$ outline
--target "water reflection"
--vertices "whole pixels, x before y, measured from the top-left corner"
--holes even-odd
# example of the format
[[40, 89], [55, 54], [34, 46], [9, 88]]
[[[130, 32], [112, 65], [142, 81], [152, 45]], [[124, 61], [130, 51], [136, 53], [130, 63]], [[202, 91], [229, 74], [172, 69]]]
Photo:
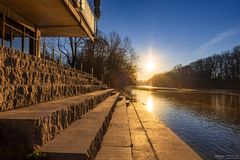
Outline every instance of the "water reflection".
[[155, 91], [133, 90], [132, 93], [135, 94], [136, 98], [147, 106], [147, 110], [156, 114], [159, 118], [161, 120], [176, 133], [187, 143], [191, 146], [205, 159], [217, 159], [213, 156], [221, 154], [229, 155], [233, 155], [231, 154], [240, 155], [240, 96], [228, 94], [221, 94], [201, 92], [171, 91]]
[[153, 102], [152, 96], [150, 95], [149, 94], [146, 105], [147, 109], [149, 112], [153, 112], [154, 107]]

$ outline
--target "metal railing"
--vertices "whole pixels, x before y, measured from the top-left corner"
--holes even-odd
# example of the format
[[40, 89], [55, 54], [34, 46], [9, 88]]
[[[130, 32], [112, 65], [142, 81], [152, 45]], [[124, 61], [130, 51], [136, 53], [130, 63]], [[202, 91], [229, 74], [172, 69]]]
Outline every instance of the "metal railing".
[[[41, 58], [51, 61], [55, 62], [56, 63], [64, 66], [70, 68], [70, 66], [69, 66], [67, 62], [67, 58], [65, 56], [58, 48], [53, 45], [49, 45], [45, 40], [40, 40], [40, 50]], [[87, 78], [93, 80], [91, 81], [96, 81], [101, 82], [94, 77], [93, 72], [94, 69], [92, 67], [91, 73], [83, 72], [82, 69], [83, 67], [81, 63], [81, 70], [78, 70], [74, 68], [71, 68], [72, 69], [86, 76]]]
[[66, 63], [67, 65], [66, 60], [64, 62], [65, 57], [64, 59], [62, 52], [57, 48], [52, 45], [52, 46], [48, 44], [45, 40], [40, 40], [40, 50], [41, 58], [42, 58], [56, 62], [60, 64], [66, 65]]

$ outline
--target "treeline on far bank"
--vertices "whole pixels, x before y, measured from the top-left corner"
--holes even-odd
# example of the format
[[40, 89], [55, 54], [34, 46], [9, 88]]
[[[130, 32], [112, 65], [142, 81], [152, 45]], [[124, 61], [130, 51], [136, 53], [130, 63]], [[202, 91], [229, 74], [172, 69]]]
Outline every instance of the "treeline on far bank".
[[168, 72], [155, 75], [150, 79], [146, 82], [149, 85], [161, 87], [165, 87], [188, 88], [195, 88], [218, 89], [240, 89], [240, 46], [236, 46], [232, 51], [226, 51], [220, 54], [215, 54], [206, 58], [200, 59], [196, 61], [184, 66], [180, 65], [176, 65], [173, 69]]

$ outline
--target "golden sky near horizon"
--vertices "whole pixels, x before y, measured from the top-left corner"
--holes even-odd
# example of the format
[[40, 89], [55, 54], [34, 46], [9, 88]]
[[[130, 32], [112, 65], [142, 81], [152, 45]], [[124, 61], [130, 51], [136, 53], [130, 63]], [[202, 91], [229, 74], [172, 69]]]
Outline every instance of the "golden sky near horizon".
[[143, 51], [143, 52], [139, 54], [138, 65], [138, 73], [137, 71], [138, 80], [146, 80], [150, 78], [155, 74], [160, 73], [165, 71], [169, 68], [167, 65], [167, 59], [166, 55], [162, 52], [156, 50], [150, 47], [149, 47], [147, 51]]

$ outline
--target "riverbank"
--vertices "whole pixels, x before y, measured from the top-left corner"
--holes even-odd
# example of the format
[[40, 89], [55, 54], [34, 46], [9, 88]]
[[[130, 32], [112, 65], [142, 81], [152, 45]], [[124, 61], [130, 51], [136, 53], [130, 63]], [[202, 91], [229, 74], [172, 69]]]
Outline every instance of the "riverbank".
[[224, 94], [236, 96], [240, 96], [240, 91], [238, 90], [232, 90], [210, 89], [195, 89], [179, 88], [175, 88], [161, 87], [145, 86], [133, 86], [129, 88], [134, 89], [142, 90], [157, 91], [166, 91], [183, 92], [196, 92], [207, 93]]
[[115, 110], [109, 127], [107, 132], [105, 136], [100, 150], [97, 156], [96, 160], [113, 159], [124, 159], [128, 160], [137, 159], [176, 160], [174, 159], [194, 160], [203, 159], [195, 152], [180, 138], [174, 133], [158, 119], [152, 114], [147, 111], [145, 106], [139, 102], [134, 102], [126, 106], [126, 101], [124, 97], [117, 105]]

